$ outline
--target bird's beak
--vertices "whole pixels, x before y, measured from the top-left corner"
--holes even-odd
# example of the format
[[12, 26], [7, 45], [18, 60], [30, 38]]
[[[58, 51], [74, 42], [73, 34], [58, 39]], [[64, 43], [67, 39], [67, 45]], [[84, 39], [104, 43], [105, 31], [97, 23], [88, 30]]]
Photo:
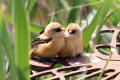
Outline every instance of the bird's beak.
[[65, 28], [62, 28], [61, 31], [65, 31]]

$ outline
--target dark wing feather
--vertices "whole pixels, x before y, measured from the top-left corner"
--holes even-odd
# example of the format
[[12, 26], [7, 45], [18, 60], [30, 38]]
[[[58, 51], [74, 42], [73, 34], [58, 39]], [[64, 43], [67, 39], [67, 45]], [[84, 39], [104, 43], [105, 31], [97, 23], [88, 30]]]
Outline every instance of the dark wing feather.
[[45, 33], [44, 32], [44, 30], [42, 30], [39, 34]]
[[33, 40], [35, 41], [32, 41], [32, 46], [31, 44], [32, 49], [34, 47], [36, 47], [40, 44], [47, 43], [53, 39], [51, 38], [38, 38], [38, 37]]

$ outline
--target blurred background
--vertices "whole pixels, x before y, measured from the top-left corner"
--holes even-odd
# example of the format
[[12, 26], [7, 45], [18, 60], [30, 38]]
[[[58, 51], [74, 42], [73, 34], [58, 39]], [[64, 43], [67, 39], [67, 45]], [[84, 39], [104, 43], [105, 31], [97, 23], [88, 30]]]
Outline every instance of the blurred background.
[[[57, 21], [64, 25], [69, 23], [70, 21], [68, 23], [68, 19], [70, 19], [72, 23], [73, 22], [77, 22], [81, 23], [80, 22], [79, 20], [83, 19], [86, 20], [87, 18], [87, 17], [92, 10], [92, 7], [90, 5], [86, 6], [88, 2], [88, 0], [82, 0], [84, 1], [80, 0], [75, 1], [73, 0], [37, 0], [37, 3], [36, 1], [35, 5], [30, 13], [30, 16], [29, 14], [31, 22], [37, 23], [37, 24], [45, 26], [46, 25], [50, 22], [55, 21]], [[69, 14], [70, 12], [71, 14], [71, 15]], [[70, 11], [73, 10], [75, 11]], [[70, 17], [71, 16], [73, 17]]]
[[[120, 0], [0, 0], [0, 71], [1, 69], [0, 76], [0, 80], [4, 80], [6, 78], [3, 76], [7, 76], [7, 79], [9, 80], [9, 77], [11, 77], [10, 80], [17, 80], [15, 74], [16, 74], [16, 70], [20, 69], [20, 73], [18, 70], [18, 75], [17, 75], [19, 80], [29, 80], [29, 72], [30, 72], [29, 68], [25, 71], [25, 70], [27, 66], [28, 68], [29, 66], [29, 51], [31, 42], [45, 27], [49, 23], [54, 21], [59, 22], [61, 23], [63, 27], [65, 27], [70, 23], [75, 23], [79, 24], [82, 29], [83, 33], [84, 49], [83, 53], [93, 53], [93, 49], [96, 44], [103, 44], [110, 43], [112, 35], [112, 33], [108, 33], [102, 34], [99, 32], [104, 29], [114, 29], [120, 21]], [[109, 54], [110, 50], [106, 49], [107, 50], [100, 50], [101, 52]], [[12, 74], [12, 76], [9, 76], [10, 71]], [[23, 71], [27, 72], [25, 74], [24, 72], [24, 77], [23, 75]]]
[[[34, 4], [34, 5], [30, 11], [29, 16], [30, 22], [43, 26], [45, 26], [50, 22], [54, 21], [58, 21], [63, 24], [62, 25], [66, 26], [67, 24], [71, 22], [75, 22], [81, 24], [81, 21], [83, 26], [83, 23], [86, 27], [88, 24], [88, 16], [90, 20], [89, 21], [93, 18], [91, 17], [94, 16], [96, 12], [95, 10], [97, 5], [99, 8], [100, 3], [99, 1], [101, 0], [75, 0], [77, 1], [73, 0], [35, 0], [35, 2], [33, 1], [35, 3], [31, 3]], [[11, 13], [11, 1], [7, 0], [3, 0], [2, 2], [2, 6], [6, 14], [10, 15]], [[30, 1], [29, 0], [25, 0], [25, 7], [27, 8]]]

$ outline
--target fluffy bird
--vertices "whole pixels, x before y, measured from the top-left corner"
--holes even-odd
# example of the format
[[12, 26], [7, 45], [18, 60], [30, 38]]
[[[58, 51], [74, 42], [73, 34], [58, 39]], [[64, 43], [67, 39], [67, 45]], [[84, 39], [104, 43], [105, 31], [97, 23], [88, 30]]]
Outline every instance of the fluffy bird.
[[61, 50], [62, 51], [58, 53], [58, 56], [63, 58], [66, 57], [74, 57], [78, 55], [82, 52], [83, 48], [82, 33], [82, 31], [79, 25], [74, 23], [72, 23], [68, 25], [66, 29], [64, 34], [65, 40], [65, 47]]
[[45, 30], [41, 32], [39, 36], [35, 39], [34, 38], [34, 42], [33, 40], [31, 47], [32, 46], [30, 53], [32, 54], [31, 57], [33, 58], [37, 56], [37, 57], [42, 58], [52, 58], [58, 55], [56, 54], [65, 46], [64, 35], [64, 28], [62, 28], [61, 24], [57, 22], [53, 22], [49, 24], [48, 24], [45, 29]]

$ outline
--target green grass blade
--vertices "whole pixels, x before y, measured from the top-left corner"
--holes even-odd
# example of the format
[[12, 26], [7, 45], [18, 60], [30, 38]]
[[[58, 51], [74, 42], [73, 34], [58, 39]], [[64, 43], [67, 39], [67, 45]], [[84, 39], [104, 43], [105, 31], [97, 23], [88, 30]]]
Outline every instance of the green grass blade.
[[[2, 35], [1, 35], [0, 36], [0, 78], [1, 80], [5, 80], [5, 68], [4, 64], [5, 66], [3, 55], [4, 54], [2, 50], [2, 46], [3, 48], [2, 44], [2, 40], [1, 39], [2, 39]], [[2, 27], [4, 25], [3, 22], [3, 18], [1, 18], [2, 16], [0, 14], [0, 24], [1, 22], [0, 27], [0, 35], [1, 33]]]
[[13, 12], [12, 11], [13, 22], [15, 34], [15, 46], [16, 62], [18, 76], [18, 80], [29, 80], [29, 75], [30, 71], [29, 64], [29, 45], [30, 47], [29, 43], [30, 45], [29, 41], [30, 43], [29, 36], [29, 32], [26, 20], [25, 10], [24, 7], [24, 3], [23, 5], [22, 0], [13, 0], [12, 8]]
[[102, 71], [97, 79], [98, 80], [102, 80], [102, 76], [104, 72], [107, 67], [107, 66], [109, 63], [112, 57], [112, 53], [111, 53], [108, 60], [107, 61], [104, 67], [103, 67]]
[[12, 48], [12, 46], [9, 35], [8, 34], [8, 33], [4, 19], [2, 14], [0, 14], [0, 24], [1, 22], [0, 27], [0, 34], [1, 36], [0, 37], [2, 37], [1, 40], [6, 52], [9, 59], [11, 72], [11, 80], [16, 80], [16, 73], [15, 60]]
[[88, 27], [83, 33], [83, 36], [84, 46], [87, 47], [91, 38], [92, 34], [95, 29], [97, 25], [100, 25], [102, 28], [103, 22], [108, 11], [111, 7], [112, 3], [112, 0], [107, 1], [109, 0], [104, 0], [103, 4], [102, 4], [100, 9], [99, 10], [96, 14], [92, 21]]
[[[53, 14], [55, 15], [51, 16], [51, 18], [50, 22], [55, 22], [53, 21], [57, 22], [55, 21], [60, 21], [59, 18], [59, 14]], [[57, 4], [54, 6], [54, 12], [56, 12], [59, 8], [60, 7], [59, 0], [55, 3]], [[53, 18], [53, 19], [52, 20], [52, 18]]]
[[[2, 53], [2, 41], [1, 40], [2, 39], [2, 35], [0, 35], [0, 73], [1, 75], [0, 75], [0, 79], [3, 80], [5, 79], [5, 69], [4, 69], [4, 60], [3, 60], [3, 53]], [[3, 16], [0, 14], [0, 23], [3, 23], [3, 19], [1, 18]], [[2, 30], [2, 28], [1, 27], [4, 25], [0, 24], [0, 30]], [[1, 0], [0, 0], [0, 9], [1, 9]], [[0, 31], [1, 32], [1, 31]]]
[[31, 23], [30, 26], [30, 31], [35, 33], [38, 34], [45, 28], [38, 25], [34, 24]]
[[34, 5], [36, 1], [37, 0], [28, 0], [28, 4], [26, 8], [28, 14], [30, 12]]
[[[105, 19], [101, 21], [101, 22], [98, 27], [95, 39], [94, 40], [95, 45], [98, 41], [99, 39], [99, 37], [100, 31], [103, 25], [106, 21], [113, 13], [113, 11], [109, 11], [107, 14], [107, 16], [105, 16]], [[107, 34], [107, 36], [108, 36], [108, 35]]]
[[100, 51], [101, 53], [106, 55], [110, 55], [111, 53], [103, 49], [99, 49], [99, 53]]
[[[92, 7], [96, 10], [98, 10], [101, 4], [95, 4], [97, 5], [92, 5]], [[98, 0], [88, 0], [89, 3], [92, 3], [96, 1], [100, 1]]]
[[75, 9], [87, 6], [98, 5], [100, 4], [100, 1], [94, 1], [94, 2], [83, 4], [72, 7], [71, 7], [68, 9], [62, 9], [55, 12], [50, 13], [49, 16], [51, 16], [55, 14], [58, 14], [62, 12]]
[[60, 1], [66, 9], [69, 9], [70, 7], [66, 0], [60, 0]]
[[[30, 31], [35, 33], [38, 34], [45, 28], [36, 24], [30, 23], [29, 24]], [[5, 16], [7, 17], [7, 20], [10, 21], [8, 22], [12, 24], [12, 20], [11, 16], [7, 16], [9, 15]]]
[[[72, 23], [74, 23], [76, 19], [78, 11], [81, 9], [79, 8], [74, 8], [76, 9], [72, 9], [70, 12], [68, 17], [67, 24]], [[81, 4], [81, 0], [73, 0], [73, 2], [71, 3], [73, 3], [71, 7], [77, 6]]]
[[115, 6], [113, 6], [114, 12], [113, 13], [108, 20], [112, 25], [116, 27], [119, 22], [120, 22], [120, 17], [119, 19], [120, 15], [120, 11], [119, 8], [118, 8]]
[[[2, 44], [1, 43], [2, 43], [0, 39], [0, 77], [1, 80], [5, 80], [5, 67], [4, 64], [5, 66], [3, 55], [2, 48]], [[1, 37], [0, 36], [0, 38], [1, 38]]]

